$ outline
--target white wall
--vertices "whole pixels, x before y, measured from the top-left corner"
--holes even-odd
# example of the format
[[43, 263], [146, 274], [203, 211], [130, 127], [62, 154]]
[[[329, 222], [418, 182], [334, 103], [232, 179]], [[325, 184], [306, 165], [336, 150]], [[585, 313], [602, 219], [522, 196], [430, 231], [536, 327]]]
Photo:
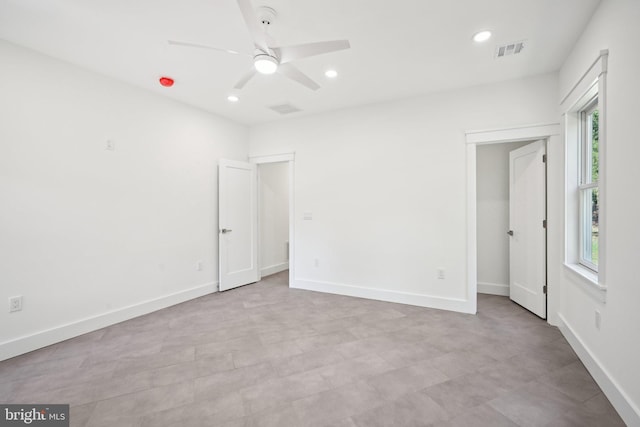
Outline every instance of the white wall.
[[262, 163], [258, 167], [260, 183], [259, 225], [260, 229], [260, 261], [261, 275], [265, 276], [286, 270], [288, 266], [289, 216], [289, 166], [287, 162]]
[[[0, 310], [0, 359], [154, 309], [213, 291], [217, 276], [217, 158], [247, 159], [248, 129], [224, 119], [5, 42], [0, 42], [0, 119], [0, 301], [5, 309]], [[10, 296], [23, 295], [24, 310], [9, 315], [5, 304]], [[115, 151], [104, 150], [107, 137], [115, 142]], [[196, 271], [196, 262], [202, 261], [203, 271]]]
[[506, 233], [509, 228], [509, 152], [527, 144], [529, 142], [499, 143], [477, 146], [476, 157], [477, 191], [476, 195], [477, 203], [477, 268], [478, 292], [505, 295], [509, 295], [509, 237]]
[[[557, 78], [555, 74], [397, 101], [257, 126], [251, 129], [250, 154], [256, 156], [295, 151], [295, 253], [294, 286], [470, 312], [475, 312], [475, 292], [466, 281], [466, 185], [465, 130], [499, 128], [524, 124], [558, 122]], [[446, 278], [439, 281], [436, 272], [438, 268], [444, 269]], [[312, 213], [312, 220], [302, 219], [305, 212]]]
[[[607, 76], [607, 106], [606, 131], [607, 157], [605, 161], [606, 175], [606, 271], [607, 303], [601, 303], [589, 293], [582, 284], [566, 270], [562, 270], [563, 291], [560, 314], [565, 325], [563, 329], [603, 387], [618, 410], [629, 425], [640, 425], [640, 341], [638, 337], [640, 322], [640, 285], [637, 268], [640, 257], [640, 227], [638, 222], [640, 206], [637, 185], [640, 180], [638, 132], [637, 119], [640, 115], [640, 81], [638, 77], [640, 70], [640, 50], [637, 45], [640, 38], [640, 3], [636, 0], [604, 0], [598, 9], [561, 70], [559, 97], [564, 97], [597, 57], [601, 49], [609, 49], [609, 68]], [[595, 310], [601, 311], [601, 330], [595, 329]]]

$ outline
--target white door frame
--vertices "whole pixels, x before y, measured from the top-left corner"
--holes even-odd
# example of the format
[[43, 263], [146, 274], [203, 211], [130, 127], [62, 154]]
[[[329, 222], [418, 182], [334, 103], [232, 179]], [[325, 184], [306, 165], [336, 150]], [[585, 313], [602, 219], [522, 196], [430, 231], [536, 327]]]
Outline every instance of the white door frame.
[[[476, 150], [478, 145], [492, 144], [545, 139], [548, 143], [560, 136], [560, 123], [550, 123], [501, 129], [469, 131], [465, 132], [467, 165], [467, 279], [468, 299], [473, 302], [473, 311], [477, 311], [477, 206], [476, 183], [477, 179], [476, 162]], [[548, 311], [547, 322], [551, 319], [552, 308], [557, 305], [556, 293], [552, 291], [550, 284], [548, 284], [547, 303]]]
[[[289, 183], [289, 267], [289, 287], [294, 280], [295, 258], [295, 240], [294, 236], [295, 226], [294, 184], [295, 164], [295, 152], [290, 153], [285, 153], [272, 155], [256, 156], [249, 157], [249, 162], [259, 165], [269, 163], [287, 162], [289, 171], [288, 175]], [[258, 228], [258, 255], [260, 259], [261, 246], [260, 233], [261, 225], [259, 221]], [[261, 190], [258, 187], [258, 192]], [[259, 258], [258, 262], [261, 262]]]

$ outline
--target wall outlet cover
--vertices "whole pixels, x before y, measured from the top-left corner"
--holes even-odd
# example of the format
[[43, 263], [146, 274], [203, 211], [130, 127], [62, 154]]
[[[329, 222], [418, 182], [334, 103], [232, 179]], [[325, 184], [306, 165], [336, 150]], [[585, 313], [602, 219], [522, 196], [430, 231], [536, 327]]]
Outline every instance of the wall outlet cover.
[[14, 312], [21, 311], [22, 309], [23, 298], [24, 297], [20, 296], [9, 297], [9, 313]]

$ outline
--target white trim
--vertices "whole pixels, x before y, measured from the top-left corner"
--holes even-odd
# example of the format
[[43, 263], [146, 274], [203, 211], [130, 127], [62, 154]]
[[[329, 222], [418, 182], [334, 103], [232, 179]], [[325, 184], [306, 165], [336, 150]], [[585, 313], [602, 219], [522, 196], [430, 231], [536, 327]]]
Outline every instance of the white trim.
[[249, 162], [258, 164], [269, 163], [282, 162], [295, 161], [295, 151], [290, 153], [285, 153], [272, 155], [254, 156], [249, 156]]
[[289, 263], [287, 262], [283, 262], [285, 263], [276, 264], [266, 267], [262, 268], [260, 272], [261, 272], [261, 277], [265, 277], [270, 275], [275, 274], [288, 269], [289, 267]]
[[574, 280], [572, 281], [580, 283], [579, 288], [585, 291], [589, 295], [602, 304], [606, 303], [607, 291], [607, 287], [603, 286], [598, 283], [598, 274], [579, 264], [572, 264], [564, 262], [564, 267], [565, 271], [569, 272]]
[[295, 188], [295, 152], [288, 153], [284, 153], [271, 155], [252, 156], [248, 157], [250, 162], [258, 164], [284, 162], [288, 162], [289, 174], [289, 247], [288, 261], [289, 275], [289, 284], [293, 283], [295, 275], [295, 196], [294, 192]]
[[293, 288], [362, 298], [432, 308], [471, 314], [475, 314], [475, 298], [467, 300], [461, 299], [449, 298], [384, 289], [370, 288], [331, 282], [310, 280], [311, 279], [298, 279], [289, 283], [291, 288]]
[[600, 114], [599, 139], [599, 163], [600, 167], [598, 183], [600, 203], [599, 210], [599, 254], [597, 280], [597, 292], [593, 292], [595, 288], [590, 285], [588, 292], [602, 302], [605, 302], [607, 280], [606, 276], [607, 260], [607, 163], [607, 93], [606, 76], [608, 68], [608, 50], [602, 50], [594, 61], [562, 100], [561, 105], [564, 118], [565, 158], [565, 187], [564, 191], [565, 215], [564, 246], [564, 261], [569, 270], [574, 272], [581, 282], [590, 283], [590, 278], [579, 277], [581, 272], [571, 267], [580, 260], [581, 254], [576, 252], [572, 246], [575, 238], [579, 239], [572, 227], [575, 222], [574, 215], [579, 211], [578, 202], [569, 196], [569, 192], [579, 187], [577, 177], [572, 175], [573, 171], [569, 166], [571, 159], [575, 157], [573, 150], [578, 142], [578, 136], [574, 127], [580, 124], [576, 113], [597, 94]]
[[[477, 183], [476, 158], [477, 145], [499, 143], [506, 143], [520, 141], [531, 141], [543, 139], [547, 140], [547, 153], [549, 149], [548, 145], [553, 138], [561, 136], [561, 125], [557, 122], [499, 129], [485, 130], [474, 130], [465, 132], [467, 148], [466, 152], [467, 162], [467, 187], [466, 191], [467, 221], [467, 299], [477, 304], [477, 236], [476, 187]], [[552, 301], [553, 295], [559, 295], [552, 290], [553, 283], [548, 282], [547, 305], [547, 322], [551, 322], [555, 317], [556, 300]]]
[[467, 208], [467, 267], [467, 292], [466, 296], [468, 300], [473, 301], [473, 313], [477, 313], [477, 233], [476, 229], [477, 225], [477, 215], [476, 154], [476, 145], [467, 145], [467, 198], [466, 202]]
[[502, 142], [514, 142], [530, 140], [543, 139], [553, 135], [560, 135], [560, 123], [548, 123], [546, 124], [538, 124], [518, 127], [484, 130], [471, 130], [465, 132], [466, 143], [478, 145], [483, 144], [490, 144]]
[[87, 333], [124, 321], [194, 299], [217, 291], [218, 282], [211, 282], [191, 288], [156, 298], [69, 323], [61, 325], [29, 335], [0, 343], [0, 361], [16, 356]]
[[295, 235], [295, 199], [294, 195], [295, 187], [295, 160], [291, 160], [289, 163], [289, 236], [289, 253], [288, 257], [289, 271], [289, 284], [293, 283], [295, 276], [295, 244], [296, 240]]
[[510, 296], [510, 288], [508, 284], [502, 284], [483, 282], [477, 282], [477, 291], [478, 293], [494, 295], [505, 296]]
[[633, 402], [626, 393], [604, 367], [593, 353], [584, 343], [569, 324], [563, 316], [559, 314], [560, 323], [559, 326], [560, 330], [598, 385], [626, 424], [630, 426], [640, 426], [640, 409]]
[[568, 111], [575, 107], [575, 104], [580, 101], [602, 74], [607, 72], [608, 66], [608, 50], [605, 49], [600, 51], [599, 55], [573, 86], [565, 96], [561, 99], [560, 104], [563, 108], [564, 112]]

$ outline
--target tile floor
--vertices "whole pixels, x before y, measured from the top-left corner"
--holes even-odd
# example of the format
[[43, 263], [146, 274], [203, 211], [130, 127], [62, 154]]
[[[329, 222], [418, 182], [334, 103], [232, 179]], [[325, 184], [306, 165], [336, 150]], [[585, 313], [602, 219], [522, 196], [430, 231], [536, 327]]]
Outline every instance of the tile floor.
[[477, 316], [291, 289], [287, 288], [287, 273], [280, 273], [255, 284], [226, 292], [210, 295], [103, 329], [0, 363], [0, 403], [70, 403], [72, 426], [160, 427], [165, 426], [295, 426], [373, 427], [378, 426], [620, 426], [624, 424], [557, 329], [502, 297], [479, 295]]

